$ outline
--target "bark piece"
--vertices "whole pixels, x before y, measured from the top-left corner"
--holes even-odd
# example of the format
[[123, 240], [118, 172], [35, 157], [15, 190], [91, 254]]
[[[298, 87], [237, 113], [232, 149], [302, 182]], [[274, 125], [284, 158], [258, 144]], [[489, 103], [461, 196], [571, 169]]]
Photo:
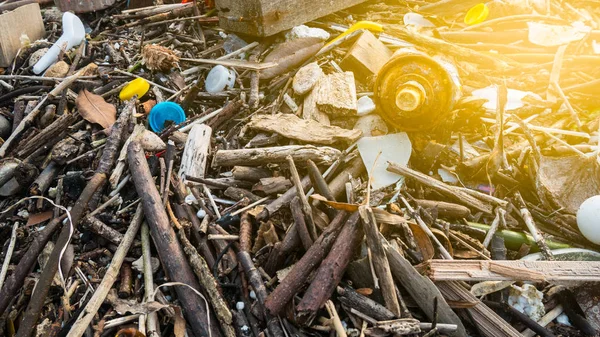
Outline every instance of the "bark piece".
[[244, 180], [253, 182], [257, 182], [264, 178], [268, 178], [272, 176], [271, 171], [265, 168], [255, 167], [239, 166], [235, 166], [232, 170], [233, 177], [238, 180]]
[[318, 108], [317, 103], [317, 99], [319, 91], [319, 84], [321, 80], [320, 78], [315, 85], [313, 89], [309, 94], [305, 96], [302, 109], [302, 118], [306, 120], [314, 120], [324, 125], [332, 125], [328, 115], [323, 112]]
[[253, 186], [252, 191], [255, 192], [261, 192], [265, 194], [265, 195], [269, 195], [278, 193], [282, 193], [286, 191], [293, 186], [292, 182], [284, 177], [279, 176], [279, 177], [262, 178], [259, 183]]
[[331, 145], [340, 142], [353, 143], [361, 137], [362, 133], [360, 130], [350, 130], [344, 129], [334, 126], [327, 126], [312, 120], [303, 120], [293, 114], [279, 114], [275, 115], [255, 115], [247, 126], [253, 129], [264, 131], [277, 133], [284, 137], [308, 143], [315, 144]]

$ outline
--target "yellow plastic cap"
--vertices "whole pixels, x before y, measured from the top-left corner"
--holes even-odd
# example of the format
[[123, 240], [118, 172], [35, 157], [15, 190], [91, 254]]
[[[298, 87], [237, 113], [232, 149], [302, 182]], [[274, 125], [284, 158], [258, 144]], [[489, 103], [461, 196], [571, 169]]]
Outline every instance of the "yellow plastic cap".
[[136, 95], [139, 98], [145, 95], [148, 91], [150, 87], [149, 82], [142, 78], [136, 78], [127, 84], [121, 91], [119, 95], [119, 98], [124, 101], [130, 99]]
[[467, 13], [464, 19], [464, 23], [468, 25], [473, 25], [478, 24], [484, 21], [485, 21], [489, 14], [489, 8], [485, 3], [481, 3], [471, 8]]

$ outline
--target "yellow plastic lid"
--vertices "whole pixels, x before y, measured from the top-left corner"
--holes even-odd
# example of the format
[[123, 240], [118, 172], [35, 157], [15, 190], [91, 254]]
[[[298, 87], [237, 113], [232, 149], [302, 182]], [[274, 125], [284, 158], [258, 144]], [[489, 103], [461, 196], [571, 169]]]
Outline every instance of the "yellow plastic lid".
[[130, 99], [136, 95], [140, 98], [146, 94], [150, 88], [150, 84], [145, 79], [141, 78], [136, 78], [127, 84], [121, 91], [119, 95], [119, 98], [124, 101]]
[[484, 3], [480, 3], [471, 8], [467, 13], [464, 19], [464, 23], [468, 25], [473, 25], [478, 24], [486, 20], [489, 14], [489, 7]]

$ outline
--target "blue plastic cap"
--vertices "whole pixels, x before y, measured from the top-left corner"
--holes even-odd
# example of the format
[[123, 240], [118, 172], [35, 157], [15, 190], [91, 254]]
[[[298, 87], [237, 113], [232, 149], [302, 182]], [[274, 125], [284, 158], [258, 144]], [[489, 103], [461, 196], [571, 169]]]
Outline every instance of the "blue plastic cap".
[[181, 106], [176, 103], [172, 102], [161, 102], [154, 106], [151, 110], [148, 118], [149, 124], [151, 128], [154, 132], [159, 132], [163, 130], [166, 121], [173, 121], [174, 124], [180, 124], [186, 120], [186, 116]]

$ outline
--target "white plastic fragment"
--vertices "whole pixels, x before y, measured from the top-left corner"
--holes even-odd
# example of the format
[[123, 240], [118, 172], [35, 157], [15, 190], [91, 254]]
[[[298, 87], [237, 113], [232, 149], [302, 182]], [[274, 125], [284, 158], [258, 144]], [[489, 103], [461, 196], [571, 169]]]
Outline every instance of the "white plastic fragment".
[[358, 111], [358, 116], [361, 116], [366, 115], [376, 110], [376, 106], [373, 100], [368, 96], [362, 96], [364, 97], [360, 97], [357, 101]]
[[205, 88], [207, 92], [212, 93], [221, 92], [226, 89], [232, 89], [235, 84], [236, 75], [234, 71], [227, 68], [221, 65], [216, 65], [209, 73], [205, 81]]
[[570, 26], [564, 25], [553, 25], [536, 22], [528, 22], [529, 32], [528, 37], [530, 42], [537, 45], [547, 47], [563, 45], [572, 42], [581, 40], [591, 32], [592, 28], [587, 26], [578, 20]]
[[[532, 92], [527, 92], [519, 90], [513, 89], [507, 89], [507, 103], [505, 109], [509, 111], [518, 109], [524, 106], [523, 99], [527, 96], [531, 96], [537, 99], [543, 100], [540, 96]], [[497, 90], [496, 86], [492, 85], [485, 88], [479, 89], [472, 92], [472, 96], [489, 100], [482, 106], [487, 110], [492, 112], [496, 110], [497, 100]]]
[[368, 172], [372, 170], [371, 177], [371, 187], [375, 190], [394, 184], [402, 177], [392, 172], [387, 171], [388, 161], [405, 166], [409, 161], [412, 151], [412, 146], [409, 138], [406, 133], [397, 133], [383, 136], [373, 137], [363, 137], [356, 143], [363, 162]]
[[312, 28], [305, 25], [301, 25], [293, 28], [286, 34], [286, 40], [293, 40], [303, 38], [318, 38], [324, 41], [330, 39], [330, 34], [326, 31], [322, 29], [318, 28]]
[[236, 309], [239, 310], [243, 310], [245, 306], [244, 302], [240, 301], [236, 303]]
[[432, 28], [436, 27], [432, 22], [425, 18], [420, 14], [416, 13], [406, 13], [403, 18], [404, 25], [408, 26], [423, 27], [428, 27]]
[[40, 60], [34, 65], [33, 70], [34, 74], [40, 74], [51, 65], [55, 63], [58, 59], [60, 52], [63, 48], [67, 51], [74, 47], [79, 45], [85, 39], [85, 29], [80, 19], [75, 15], [69, 12], [64, 12], [62, 19], [63, 34]]
[[444, 183], [455, 184], [457, 184], [459, 181], [456, 175], [457, 174], [455, 174], [448, 170], [443, 168], [439, 168], [438, 171], [437, 171], [441, 178]]

